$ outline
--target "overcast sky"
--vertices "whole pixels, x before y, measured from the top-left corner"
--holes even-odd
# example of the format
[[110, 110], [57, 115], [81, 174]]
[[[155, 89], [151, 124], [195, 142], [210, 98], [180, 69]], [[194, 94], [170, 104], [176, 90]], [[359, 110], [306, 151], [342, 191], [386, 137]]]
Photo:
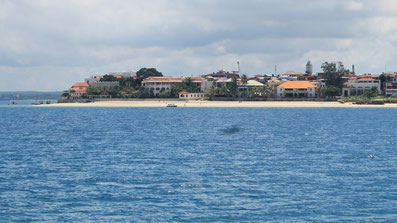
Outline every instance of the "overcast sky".
[[143, 67], [155, 67], [165, 75], [180, 76], [206, 74], [220, 69], [233, 70], [237, 69], [237, 61], [240, 61], [242, 72], [250, 75], [272, 73], [276, 63], [280, 72], [291, 70], [304, 72], [307, 60], [311, 60], [314, 66], [314, 71], [320, 71], [321, 63], [328, 61], [343, 61], [348, 68], [355, 64], [357, 73], [371, 73], [378, 74], [384, 71], [397, 71], [397, 0], [391, 0], [203, 0], [148, 0], [142, 1], [106, 0], [0, 0], [0, 91], [17, 90], [30, 90], [49, 91], [66, 89], [74, 83], [94, 74], [105, 74], [112, 71], [138, 70]]

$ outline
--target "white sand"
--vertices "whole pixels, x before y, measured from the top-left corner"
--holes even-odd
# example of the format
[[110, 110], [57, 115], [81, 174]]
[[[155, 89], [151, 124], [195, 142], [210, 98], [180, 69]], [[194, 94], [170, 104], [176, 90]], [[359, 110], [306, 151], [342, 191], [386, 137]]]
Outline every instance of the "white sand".
[[156, 101], [141, 101], [102, 101], [87, 103], [66, 103], [37, 105], [43, 107], [165, 107], [169, 104], [174, 104], [180, 107], [293, 107], [297, 107], [330, 108], [360, 108], [364, 107], [383, 108], [397, 108], [397, 104], [373, 105], [355, 105], [351, 103], [346, 103], [342, 104], [338, 102], [310, 102], [306, 101], [302, 102], [281, 102], [267, 101], [263, 102], [259, 101], [245, 101], [241, 102], [237, 101], [168, 101], [164, 100]]

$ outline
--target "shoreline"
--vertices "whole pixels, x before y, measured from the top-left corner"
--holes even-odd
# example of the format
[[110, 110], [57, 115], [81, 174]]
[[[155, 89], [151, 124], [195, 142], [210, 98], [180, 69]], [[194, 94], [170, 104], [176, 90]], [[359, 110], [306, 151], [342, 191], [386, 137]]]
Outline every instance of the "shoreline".
[[397, 104], [371, 105], [359, 105], [350, 103], [328, 102], [304, 101], [232, 101], [185, 101], [160, 100], [156, 101], [99, 101], [87, 103], [62, 103], [52, 104], [34, 105], [40, 107], [165, 107], [169, 104], [174, 104], [178, 107], [201, 107], [238, 108], [310, 108], [397, 108]]

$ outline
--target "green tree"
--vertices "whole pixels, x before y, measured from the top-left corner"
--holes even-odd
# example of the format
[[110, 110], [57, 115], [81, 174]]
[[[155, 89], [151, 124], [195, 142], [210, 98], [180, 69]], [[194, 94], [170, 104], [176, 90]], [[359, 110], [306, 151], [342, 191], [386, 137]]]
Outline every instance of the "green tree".
[[107, 74], [103, 76], [100, 80], [102, 82], [108, 82], [119, 81], [119, 79], [118, 79], [112, 75], [107, 75]]
[[155, 69], [157, 68], [141, 68], [136, 74], [137, 78], [142, 80], [143, 79], [144, 79], [151, 76], [162, 76], [164, 75], [160, 72]]
[[211, 97], [215, 96], [217, 93], [217, 87], [215, 79], [214, 81], [213, 79], [212, 84], [209, 90], [208, 96]]
[[373, 89], [364, 91], [363, 96], [369, 99], [377, 96], [377, 89], [376, 87], [372, 87], [372, 88]]
[[342, 77], [344, 73], [344, 68], [339, 67], [339, 69], [336, 68], [336, 64], [334, 63], [332, 63], [324, 62], [321, 67], [323, 70], [325, 77], [325, 82], [327, 86], [334, 86], [338, 88], [342, 88], [343, 84], [343, 82]]
[[170, 98], [171, 97], [170, 92], [164, 91], [160, 93], [159, 96], [161, 98]]
[[233, 77], [231, 83], [227, 85], [227, 90], [228, 94], [234, 98], [237, 98], [238, 96], [238, 89], [237, 78], [235, 77]]
[[248, 78], [246, 74], [243, 74], [241, 78], [241, 81], [243, 85], [246, 85], [248, 81]]
[[341, 94], [341, 89], [335, 86], [329, 85], [331, 86], [327, 86], [323, 87], [323, 94], [324, 96], [333, 98], [337, 96], [340, 96]]
[[193, 81], [190, 77], [189, 77], [185, 78], [183, 85], [184, 84], [183, 88], [185, 88], [183, 89], [191, 93], [195, 92], [195, 89]]
[[92, 87], [88, 87], [86, 91], [86, 95], [100, 95], [101, 93], [101, 89]]
[[70, 92], [67, 90], [66, 90], [62, 92], [61, 97], [64, 98], [70, 99], [69, 98], [70, 96]]
[[271, 88], [267, 86], [264, 86], [260, 88], [259, 91], [260, 95], [264, 98], [270, 98], [272, 95], [272, 90]]
[[170, 89], [170, 93], [169, 94], [171, 98], [178, 98], [179, 96], [179, 94], [178, 93], [184, 90], [184, 88], [183, 84], [172, 84]]
[[384, 90], [385, 84], [387, 79], [386, 75], [383, 73], [379, 76], [379, 77], [382, 93]]

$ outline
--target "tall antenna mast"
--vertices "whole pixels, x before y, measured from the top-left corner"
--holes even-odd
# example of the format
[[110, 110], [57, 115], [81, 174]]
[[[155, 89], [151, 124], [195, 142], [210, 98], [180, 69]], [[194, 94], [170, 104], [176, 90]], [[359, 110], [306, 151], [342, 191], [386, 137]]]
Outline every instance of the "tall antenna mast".
[[275, 76], [277, 76], [277, 65], [275, 65]]

